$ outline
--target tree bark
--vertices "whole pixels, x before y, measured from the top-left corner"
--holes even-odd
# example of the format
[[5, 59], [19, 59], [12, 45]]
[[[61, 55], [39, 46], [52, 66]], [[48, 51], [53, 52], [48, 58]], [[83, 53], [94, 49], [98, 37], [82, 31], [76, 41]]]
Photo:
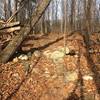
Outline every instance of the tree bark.
[[[30, 33], [31, 29], [29, 26], [28, 28], [26, 27], [30, 24], [30, 20], [27, 22], [26, 22], [24, 26], [21, 30], [18, 35], [13, 38], [13, 39], [8, 45], [0, 54], [0, 63], [6, 63], [9, 59], [14, 53], [23, 40], [26, 38], [29, 33]], [[51, 0], [42, 0], [41, 4], [37, 6], [37, 7], [33, 14], [32, 15], [32, 26], [34, 27], [36, 23], [37, 23], [41, 16], [44, 12], [45, 10], [48, 6]]]
[[74, 24], [75, 12], [75, 0], [71, 0], [71, 18], [70, 22], [71, 30], [74, 30]]

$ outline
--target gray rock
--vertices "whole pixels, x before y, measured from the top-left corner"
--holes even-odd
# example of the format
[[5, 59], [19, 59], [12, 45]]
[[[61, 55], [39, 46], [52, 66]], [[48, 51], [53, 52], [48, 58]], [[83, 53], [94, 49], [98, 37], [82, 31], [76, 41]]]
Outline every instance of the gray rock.
[[64, 55], [64, 52], [59, 51], [55, 51], [51, 54], [50, 58], [54, 60], [57, 60], [64, 57], [65, 53]]
[[18, 59], [23, 60], [28, 60], [28, 56], [24, 54], [23, 54], [19, 56]]
[[65, 47], [60, 47], [57, 49], [65, 54], [69, 54], [70, 51], [68, 47], [63, 48]]
[[18, 58], [17, 57], [13, 59], [14, 64], [15, 63], [18, 62]]
[[28, 52], [27, 55], [29, 58], [33, 55], [32, 54], [31, 52]]
[[83, 78], [83, 80], [93, 80], [93, 77], [89, 75], [84, 75]]
[[37, 51], [34, 51], [34, 56], [36, 57], [40, 57], [41, 56], [41, 52], [39, 50], [35, 50]]

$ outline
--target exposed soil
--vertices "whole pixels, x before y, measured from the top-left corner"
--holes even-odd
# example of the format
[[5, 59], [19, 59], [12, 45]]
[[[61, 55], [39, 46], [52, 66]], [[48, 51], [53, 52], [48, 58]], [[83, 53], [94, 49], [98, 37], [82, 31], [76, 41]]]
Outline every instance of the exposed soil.
[[5, 64], [0, 64], [0, 100], [100, 100], [100, 42], [98, 34], [95, 33], [90, 35], [90, 42], [89, 49], [87, 49], [87, 44], [83, 36], [77, 32], [71, 36], [67, 36], [66, 41], [66, 47], [68, 48], [69, 52], [69, 53], [65, 55], [65, 53], [63, 50], [64, 46], [64, 42], [62, 36], [60, 38], [58, 34], [53, 34], [53, 33], [47, 36], [43, 36], [42, 38], [36, 38], [35, 40], [29, 39], [29, 41], [23, 43], [21, 47], [22, 51], [24, 51], [25, 55], [27, 55], [28, 59], [26, 59], [22, 60], [18, 58], [19, 54], [17, 54], [17, 57], [13, 58], [13, 60]]

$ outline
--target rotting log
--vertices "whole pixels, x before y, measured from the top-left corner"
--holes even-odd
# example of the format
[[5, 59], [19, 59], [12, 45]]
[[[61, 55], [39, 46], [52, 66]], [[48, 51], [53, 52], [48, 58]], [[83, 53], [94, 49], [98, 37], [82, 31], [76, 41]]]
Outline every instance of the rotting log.
[[[30, 20], [27, 20], [29, 21], [25, 23], [24, 27], [22, 27], [18, 35], [13, 38], [12, 40], [7, 46], [0, 54], [0, 63], [6, 63], [9, 59], [14, 53], [21, 43], [27, 36], [30, 32], [31, 30], [30, 26], [27, 30], [27, 26], [30, 25]], [[49, 5], [51, 0], [42, 0], [41, 4], [40, 4], [37, 6], [35, 11], [33, 12], [31, 21], [32, 25], [33, 28], [38, 21], [48, 6]]]
[[0, 18], [0, 24], [4, 24], [5, 23], [3, 19], [2, 21]]
[[0, 30], [0, 35], [4, 33], [9, 33], [20, 30], [22, 28], [20, 26], [16, 26], [16, 27], [7, 28]]
[[7, 23], [5, 23], [0, 26], [0, 30], [2, 30], [6, 28], [17, 26], [21, 23], [18, 21], [17, 22]]

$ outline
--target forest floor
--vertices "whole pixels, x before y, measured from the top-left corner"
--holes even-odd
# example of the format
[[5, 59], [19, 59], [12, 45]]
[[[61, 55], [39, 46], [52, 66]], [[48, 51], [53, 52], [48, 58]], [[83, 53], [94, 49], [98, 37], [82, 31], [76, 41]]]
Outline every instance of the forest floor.
[[41, 38], [36, 38], [32, 39], [32, 35], [28, 42], [24, 41], [24, 42], [21, 47], [22, 51], [24, 51], [24, 54], [16, 54], [17, 56], [11, 59], [8, 63], [4, 64], [0, 64], [0, 100], [100, 100], [100, 40], [99, 35], [95, 33], [90, 35], [90, 46], [88, 49], [88, 44], [86, 41], [85, 37], [77, 32], [76, 33], [66, 37], [66, 48], [64, 48], [64, 41], [61, 35], [59, 34], [53, 34], [53, 33], [46, 36], [42, 36]]

